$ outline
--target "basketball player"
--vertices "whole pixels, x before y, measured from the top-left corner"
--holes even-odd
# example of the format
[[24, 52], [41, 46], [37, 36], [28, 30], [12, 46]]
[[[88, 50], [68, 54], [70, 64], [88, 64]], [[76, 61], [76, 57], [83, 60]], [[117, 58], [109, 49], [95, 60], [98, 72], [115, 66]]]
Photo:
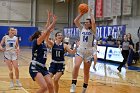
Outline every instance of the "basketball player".
[[70, 91], [71, 93], [75, 93], [77, 79], [80, 66], [83, 60], [84, 62], [84, 80], [82, 93], [85, 93], [88, 85], [89, 77], [89, 72], [91, 64], [91, 60], [93, 56], [93, 46], [92, 48], [93, 34], [94, 36], [96, 32], [96, 28], [94, 16], [91, 12], [92, 11], [90, 8], [90, 13], [89, 11], [91, 19], [86, 19], [86, 21], [84, 25], [84, 27], [80, 22], [80, 20], [83, 15], [81, 12], [75, 19], [74, 22], [77, 27], [78, 27], [81, 32], [80, 37], [80, 44], [77, 50], [77, 52], [75, 58], [75, 64], [72, 75], [72, 82]]
[[49, 38], [46, 40], [48, 45], [48, 47], [49, 45], [51, 49], [52, 47], [52, 60], [49, 68], [49, 72], [52, 78], [54, 75], [54, 85], [55, 93], [58, 93], [59, 89], [59, 82], [60, 78], [63, 74], [65, 69], [65, 64], [64, 60], [65, 62], [64, 56], [65, 52], [67, 52], [73, 54], [76, 52], [76, 48], [73, 50], [70, 49], [68, 45], [62, 42], [63, 41], [63, 37], [61, 32], [57, 32], [55, 35], [55, 41], [49, 40]]
[[[8, 67], [9, 71], [9, 76], [11, 80], [10, 83], [10, 87], [12, 88], [14, 87], [13, 72], [13, 68], [15, 69], [15, 73], [16, 81], [17, 86], [20, 87], [22, 86], [19, 80], [19, 71], [17, 57], [18, 55], [17, 54], [19, 50], [18, 38], [15, 36], [15, 30], [14, 28], [10, 28], [8, 32], [8, 34], [3, 37], [1, 42], [0, 45], [0, 50], [4, 52], [4, 60], [6, 63]], [[4, 48], [2, 47], [4, 44], [5, 46]]]
[[32, 60], [29, 68], [29, 72], [33, 80], [37, 82], [37, 83], [40, 87], [40, 89], [36, 92], [39, 93], [45, 93], [48, 89], [49, 93], [54, 93], [54, 90], [52, 80], [45, 65], [47, 57], [47, 48], [44, 42], [45, 38], [47, 38], [49, 32], [53, 30], [51, 29], [53, 29], [56, 22], [56, 18], [57, 20], [56, 16], [53, 16], [53, 20], [51, 24], [50, 23], [50, 18], [51, 14], [52, 13], [48, 12], [48, 18], [47, 23], [45, 27], [43, 32], [38, 31], [33, 34], [30, 38], [31, 41], [33, 41], [32, 52]]

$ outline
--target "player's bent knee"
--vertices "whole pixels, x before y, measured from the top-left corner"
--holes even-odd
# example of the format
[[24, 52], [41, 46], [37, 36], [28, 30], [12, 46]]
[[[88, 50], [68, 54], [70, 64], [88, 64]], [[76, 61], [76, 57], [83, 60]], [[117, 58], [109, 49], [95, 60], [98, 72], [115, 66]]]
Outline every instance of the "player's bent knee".
[[13, 71], [11, 69], [9, 73], [12, 74], [13, 74]]

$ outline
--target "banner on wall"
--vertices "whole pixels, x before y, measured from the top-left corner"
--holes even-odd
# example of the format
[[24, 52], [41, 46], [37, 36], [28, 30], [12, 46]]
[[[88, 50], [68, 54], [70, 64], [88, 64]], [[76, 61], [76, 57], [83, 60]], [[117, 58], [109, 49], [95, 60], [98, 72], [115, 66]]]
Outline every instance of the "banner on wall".
[[101, 18], [99, 17], [103, 17], [103, 0], [96, 0], [96, 17]]
[[112, 0], [104, 0], [103, 3], [104, 3], [103, 8], [103, 16], [106, 17], [112, 17]]
[[[121, 37], [125, 34], [126, 28], [126, 26], [124, 25], [115, 25], [113, 26], [97, 26], [96, 29], [96, 38], [106, 38], [110, 35], [112, 35], [113, 38], [116, 39], [119, 37]], [[79, 38], [79, 36], [80, 32], [78, 28], [74, 27], [70, 27], [72, 28], [64, 28], [63, 31], [64, 36], [67, 36], [71, 38]]]
[[[88, 0], [88, 6], [92, 9], [92, 13], [94, 16], [95, 8], [95, 0]], [[89, 14], [88, 15], [89, 17]]]
[[79, 29], [75, 27], [72, 27], [70, 28], [67, 27], [63, 29], [63, 32], [64, 36], [67, 36], [71, 38], [78, 38], [80, 33]]
[[120, 16], [121, 14], [121, 0], [111, 0], [112, 4], [112, 8], [111, 6], [112, 12], [112, 16]]
[[116, 39], [119, 37], [121, 37], [125, 34], [126, 28], [126, 26], [124, 25], [117, 25], [113, 26], [98, 26], [96, 29], [96, 36], [99, 38], [106, 38], [110, 35], [112, 35], [113, 38]]
[[132, 0], [123, 0], [123, 15], [131, 15], [132, 9]]

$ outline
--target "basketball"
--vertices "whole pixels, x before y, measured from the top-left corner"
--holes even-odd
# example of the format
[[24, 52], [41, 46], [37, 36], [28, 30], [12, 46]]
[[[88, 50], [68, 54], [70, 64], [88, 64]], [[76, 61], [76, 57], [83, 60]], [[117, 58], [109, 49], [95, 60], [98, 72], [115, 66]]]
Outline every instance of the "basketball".
[[84, 3], [83, 3], [79, 5], [78, 9], [81, 14], [84, 14], [88, 12], [88, 5]]

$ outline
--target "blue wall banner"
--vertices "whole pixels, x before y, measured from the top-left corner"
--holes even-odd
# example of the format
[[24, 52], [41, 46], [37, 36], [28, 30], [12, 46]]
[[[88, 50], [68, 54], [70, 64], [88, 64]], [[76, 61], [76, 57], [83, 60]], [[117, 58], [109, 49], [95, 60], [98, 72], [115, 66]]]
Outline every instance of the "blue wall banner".
[[79, 37], [80, 32], [78, 28], [74, 27], [68, 28], [70, 27], [65, 27], [63, 30], [64, 37], [65, 36], [69, 36], [67, 37], [74, 38]]
[[[125, 34], [126, 30], [126, 26], [124, 25], [115, 25], [113, 26], [97, 26], [96, 29], [97, 33], [96, 31], [96, 38], [106, 38], [110, 35], [112, 35], [113, 38], [116, 39], [119, 37], [123, 38], [121, 37]], [[78, 28], [75, 27], [67, 28], [68, 27], [64, 28], [63, 32], [64, 36], [69, 36], [71, 38], [79, 37], [79, 35], [80, 33]]]
[[116, 25], [112, 26], [98, 26], [96, 29], [97, 32], [96, 33], [97, 37], [100, 38], [106, 38], [110, 35], [112, 35], [113, 38], [116, 39], [119, 37], [121, 37], [125, 34], [126, 30], [126, 26], [124, 25]]

